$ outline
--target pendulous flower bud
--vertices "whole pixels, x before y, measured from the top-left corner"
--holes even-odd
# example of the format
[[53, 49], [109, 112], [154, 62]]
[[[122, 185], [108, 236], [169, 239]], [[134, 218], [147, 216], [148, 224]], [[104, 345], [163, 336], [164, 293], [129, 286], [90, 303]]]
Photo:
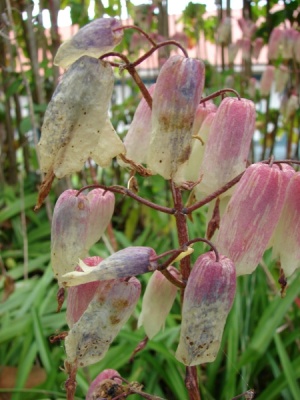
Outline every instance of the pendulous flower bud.
[[[146, 335], [151, 339], [156, 335], [163, 326], [167, 316], [170, 311], [177, 294], [177, 287], [170, 282], [161, 272], [155, 271], [152, 275], [147, 285], [143, 298], [141, 314], [140, 314], [138, 322], [138, 327], [143, 325]], [[168, 270], [174, 277], [179, 278], [179, 272], [173, 267], [168, 267]]]
[[281, 49], [281, 46], [283, 42], [283, 38], [284, 34], [283, 30], [279, 28], [274, 28], [271, 33], [270, 38], [269, 36], [268, 51], [268, 59], [271, 60], [275, 60], [279, 57]]
[[288, 67], [284, 65], [280, 65], [280, 67], [275, 69], [275, 91], [281, 93], [279, 92], [283, 92], [289, 80], [290, 76], [289, 68]]
[[54, 64], [64, 68], [66, 68], [81, 57], [86, 56], [97, 58], [104, 54], [113, 50], [121, 41], [123, 37], [123, 30], [114, 31], [122, 26], [122, 22], [114, 18], [99, 18], [81, 28], [72, 38], [62, 43], [58, 50], [54, 60]]
[[262, 97], [266, 97], [269, 96], [271, 90], [272, 84], [274, 80], [275, 74], [275, 67], [272, 65], [268, 65], [265, 69], [261, 77], [260, 86], [260, 92]]
[[273, 240], [273, 257], [280, 257], [281, 266], [286, 276], [290, 276], [295, 270], [300, 267], [300, 204], [299, 200], [300, 186], [300, 174], [298, 171], [290, 180], [286, 193], [284, 205], [278, 224], [276, 228]]
[[92, 269], [88, 267], [81, 261], [79, 265], [83, 272], [79, 271], [73, 271], [66, 274], [62, 277], [65, 288], [85, 283], [92, 282], [99, 280], [107, 280], [131, 277], [153, 271], [157, 269], [158, 265], [157, 261], [150, 260], [157, 255], [151, 247], [135, 247], [128, 247], [117, 252], [105, 259], [93, 268]]
[[119, 372], [113, 369], [106, 369], [100, 373], [92, 382], [87, 393], [85, 400], [100, 400], [102, 397], [103, 385], [108, 386], [106, 385], [110, 383], [112, 387], [116, 382], [119, 386], [122, 382], [122, 380], [116, 377], [120, 376]]
[[102, 396], [102, 392], [103, 384], [107, 383], [107, 379], [112, 386], [114, 383], [118, 384], [122, 383], [121, 379], [115, 378], [121, 375], [115, 370], [111, 369], [107, 369], [103, 371], [92, 381], [92, 382], [89, 387], [86, 397], [86, 400], [95, 400], [99, 399], [100, 400]]
[[[66, 310], [66, 318], [69, 328], [70, 328], [79, 320], [81, 316], [85, 311], [94, 296], [95, 292], [101, 283], [102, 282], [98, 281], [72, 287], [68, 289], [67, 305]], [[97, 256], [92, 257], [88, 257], [84, 259], [84, 264], [92, 268], [99, 264], [103, 259]], [[76, 270], [80, 270], [80, 267], [76, 267]]]
[[91, 156], [98, 164], [104, 167], [109, 165], [113, 157], [125, 151], [123, 143], [112, 127], [108, 118], [108, 110], [113, 89], [114, 78], [112, 67], [107, 63], [90, 57], [84, 56], [75, 62], [65, 73], [55, 91], [45, 113], [41, 139], [38, 145], [42, 172], [48, 172], [52, 169], [56, 177], [60, 178], [82, 169], [84, 162]]
[[185, 289], [182, 312], [182, 320], [179, 344], [175, 355], [177, 359], [185, 365], [192, 366], [214, 361], [219, 350], [225, 323], [229, 312], [232, 306], [235, 294], [236, 286], [236, 276], [234, 264], [231, 260], [221, 255], [219, 261], [216, 261], [215, 253], [209, 252], [200, 256], [193, 267]]
[[114, 195], [101, 189], [94, 189], [86, 196], [81, 193], [77, 196], [78, 191], [74, 190], [67, 190], [61, 194], [56, 203], [53, 214], [51, 234], [51, 262], [54, 275], [58, 280], [59, 286], [61, 286], [61, 276], [68, 272], [72, 271], [77, 264], [79, 258], [86, 257], [90, 247], [100, 239], [104, 232], [112, 216], [114, 208]]
[[235, 263], [237, 275], [249, 274], [253, 272], [262, 258], [263, 254], [267, 247], [280, 216], [282, 209], [287, 186], [292, 174], [290, 169], [281, 169], [276, 165], [270, 166], [266, 164], [258, 163], [250, 166], [245, 172], [237, 186], [235, 191], [232, 196], [221, 220], [219, 233], [216, 241], [219, 251], [229, 257]]
[[169, 58], [163, 66], [158, 76], [153, 97], [152, 120], [152, 130], [147, 165], [154, 173], [158, 173], [166, 179], [173, 178], [180, 164], [184, 163], [190, 155], [192, 142], [192, 129], [196, 110], [201, 98], [204, 82], [204, 62], [197, 60], [177, 55]]
[[[144, 98], [142, 98], [135, 112], [134, 116], [124, 140], [124, 144], [126, 149], [126, 157], [132, 160], [136, 163], [145, 164], [147, 163], [147, 156], [150, 142], [151, 128], [151, 117], [152, 113], [150, 108], [148, 104]], [[155, 87], [154, 83], [149, 89], [150, 95], [153, 95]], [[118, 160], [118, 163], [122, 166], [129, 166], [121, 160]]]
[[264, 43], [263, 39], [259, 37], [254, 40], [253, 46], [252, 55], [256, 60], [258, 59], [262, 49], [264, 45]]
[[65, 340], [65, 347], [68, 363], [81, 367], [96, 363], [104, 357], [110, 345], [117, 335], [132, 313], [140, 296], [141, 288], [141, 283], [134, 277], [127, 280], [112, 280], [104, 282], [97, 289], [92, 300], [84, 313], [81, 317], [73, 326]]
[[220, 105], [213, 120], [205, 149], [203, 160], [200, 170], [200, 176], [204, 175], [200, 184], [196, 186], [196, 196], [200, 198], [200, 192], [208, 195], [221, 187], [240, 173], [245, 169], [251, 141], [255, 127], [255, 121], [256, 113], [254, 104], [251, 100], [228, 97], [223, 100]]

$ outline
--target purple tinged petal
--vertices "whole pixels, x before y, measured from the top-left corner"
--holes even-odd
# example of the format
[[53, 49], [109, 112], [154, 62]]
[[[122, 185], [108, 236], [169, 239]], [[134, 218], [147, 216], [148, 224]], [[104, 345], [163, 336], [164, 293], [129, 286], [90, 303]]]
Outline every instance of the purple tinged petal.
[[254, 132], [256, 112], [254, 103], [251, 100], [228, 97], [223, 100], [220, 105], [213, 120], [206, 146], [200, 173], [203, 177], [202, 181], [196, 188], [196, 194], [199, 198], [201, 193], [208, 195], [221, 187], [235, 177], [245, 169], [251, 141]]
[[93, 269], [85, 268], [84, 262], [79, 264], [84, 271], [85, 272], [73, 271], [63, 276], [63, 282], [65, 287], [76, 286], [76, 285], [101, 280], [107, 280], [130, 277], [146, 273], [157, 269], [158, 265], [157, 261], [152, 261], [152, 258], [156, 256], [155, 252], [152, 248], [135, 246], [137, 247], [128, 247], [113, 254], [104, 260]]
[[264, 45], [264, 43], [263, 39], [259, 37], [254, 40], [253, 47], [252, 55], [256, 60], [258, 59], [262, 49]]
[[300, 187], [300, 173], [298, 172], [290, 179], [286, 194], [284, 205], [280, 219], [276, 228], [273, 240], [273, 256], [280, 256], [281, 266], [286, 276], [290, 276], [295, 270], [300, 267], [300, 203], [299, 199]]
[[152, 130], [147, 165], [154, 173], [158, 173], [166, 179], [173, 178], [180, 164], [184, 163], [190, 155], [192, 143], [192, 128], [196, 110], [201, 98], [204, 82], [204, 63], [199, 60], [187, 58], [178, 55], [171, 57], [166, 61], [161, 70], [158, 77], [153, 97], [152, 120]]
[[283, 37], [284, 33], [282, 29], [278, 28], [274, 28], [271, 33], [270, 38], [269, 36], [268, 51], [268, 59], [271, 60], [275, 60], [279, 57], [280, 51], [280, 46], [282, 45], [283, 41]]
[[[93, 298], [96, 291], [101, 283], [102, 282], [98, 281], [72, 287], [68, 289], [67, 305], [66, 312], [66, 319], [69, 327], [71, 328], [80, 318], [88, 306], [90, 302]], [[84, 259], [85, 264], [91, 267], [98, 265], [103, 259], [97, 256], [89, 257]], [[76, 267], [76, 270], [80, 270], [80, 267]]]
[[[138, 327], [143, 325], [146, 335], [151, 339], [158, 333], [163, 326], [167, 316], [170, 311], [177, 294], [177, 287], [167, 280], [161, 272], [155, 271], [148, 282], [146, 288], [143, 298], [141, 314], [140, 314], [138, 322]], [[179, 272], [173, 267], [168, 267], [168, 270], [174, 277], [179, 278]]]
[[90, 207], [87, 197], [81, 194], [76, 197], [78, 191], [74, 190], [67, 190], [61, 194], [57, 201], [54, 209], [51, 232], [51, 258], [52, 268], [54, 272], [54, 276], [58, 279], [59, 286], [61, 286], [61, 276], [66, 273], [72, 271], [77, 264], [78, 258], [82, 258], [86, 257], [88, 250], [86, 246], [86, 240], [88, 229]]
[[182, 312], [182, 320], [179, 344], [175, 355], [178, 360], [186, 365], [191, 366], [214, 361], [218, 353], [226, 320], [234, 300], [236, 285], [236, 277], [235, 268], [233, 262], [221, 254], [219, 262], [215, 262], [215, 254], [211, 251], [200, 256], [193, 267], [186, 286], [184, 296]]
[[[41, 162], [41, 168], [45, 173], [52, 169], [57, 177], [60, 178], [82, 169], [84, 162], [93, 155], [97, 156], [96, 162], [103, 166], [114, 157], [124, 151], [123, 143], [112, 128], [107, 130], [108, 109], [110, 104], [114, 81], [113, 69], [108, 63], [85, 56], [76, 61], [65, 73], [55, 91], [45, 113], [41, 139], [38, 146]], [[103, 142], [102, 146], [99, 147], [99, 142]]]
[[260, 92], [262, 97], [267, 97], [270, 93], [273, 81], [274, 81], [275, 75], [275, 67], [271, 65], [268, 65], [265, 69], [262, 75], [260, 83]]
[[79, 368], [96, 363], [104, 357], [111, 344], [132, 313], [140, 296], [141, 288], [140, 282], [135, 278], [130, 278], [128, 281], [124, 280], [113, 280], [104, 282], [98, 287], [92, 300], [86, 310], [77, 323], [74, 324], [65, 340], [65, 346], [67, 357], [67, 361], [71, 364], [76, 364]]
[[87, 240], [87, 247], [89, 248], [100, 239], [106, 229], [108, 225], [111, 220], [114, 210], [115, 200], [114, 194], [110, 192], [102, 190], [100, 187], [89, 192], [87, 196], [90, 205], [89, 226]]
[[[93, 400], [98, 399], [99, 395], [99, 390], [101, 390], [101, 385], [104, 381], [108, 379], [111, 380], [115, 377], [120, 376], [120, 374], [115, 370], [111, 369], [107, 369], [103, 371], [91, 382], [89, 389], [86, 396], [86, 400]], [[119, 384], [123, 383], [121, 379], [116, 378], [112, 380], [118, 384]]]
[[[144, 98], [142, 98], [135, 112], [134, 116], [124, 140], [124, 144], [126, 149], [126, 157], [132, 160], [137, 163], [146, 164], [147, 162], [147, 156], [150, 142], [150, 138], [152, 126], [151, 121], [152, 112], [148, 104]], [[150, 95], [153, 95], [155, 87], [155, 84], [149, 88]], [[118, 160], [119, 164], [124, 167], [129, 165], [121, 161], [123, 160]]]
[[265, 164], [257, 163], [248, 168], [238, 184], [235, 191], [228, 204], [220, 224], [220, 228], [217, 240], [219, 251], [232, 259], [236, 266], [237, 275], [249, 274], [253, 272], [262, 258], [263, 254], [267, 247], [280, 216], [282, 209], [287, 186], [291, 175], [290, 169], [281, 171], [278, 166], [274, 165], [271, 167]]
[[121, 41], [123, 37], [123, 30], [119, 30], [115, 31], [115, 29], [120, 27], [123, 25], [120, 21], [113, 18], [99, 18], [81, 28], [72, 38], [64, 42], [59, 48], [54, 60], [54, 64], [66, 68], [82, 56], [87, 56], [97, 58], [104, 54], [113, 50]]

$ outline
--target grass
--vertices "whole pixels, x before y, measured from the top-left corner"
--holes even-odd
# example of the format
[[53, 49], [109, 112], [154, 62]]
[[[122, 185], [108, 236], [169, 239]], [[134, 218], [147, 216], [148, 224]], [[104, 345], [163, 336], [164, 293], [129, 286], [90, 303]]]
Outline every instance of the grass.
[[[31, 212], [37, 196], [27, 189], [23, 207], [17, 194], [10, 188], [5, 188], [3, 196], [0, 200], [0, 222], [3, 228], [2, 233], [3, 246], [1, 257], [9, 275], [15, 283], [13, 292], [0, 303], [1, 326], [0, 333], [0, 358], [2, 366], [13, 367], [15, 382], [11, 389], [0, 388], [0, 393], [10, 392], [12, 400], [65, 399], [64, 383], [66, 376], [63, 370], [65, 354], [62, 341], [51, 345], [49, 336], [67, 330], [64, 306], [60, 313], [56, 313], [56, 297], [57, 285], [53, 278], [50, 262], [50, 225], [43, 209], [38, 215]], [[300, 312], [297, 300], [300, 294], [300, 270], [290, 279], [286, 296], [282, 300], [276, 280], [278, 273], [276, 263], [270, 260], [270, 254], [266, 253], [264, 262], [268, 265], [269, 275], [260, 266], [252, 275], [239, 278], [236, 298], [225, 327], [221, 349], [215, 362], [201, 366], [198, 371], [202, 399], [228, 400], [253, 388], [258, 400], [295, 400], [300, 398], [300, 327], [299, 322]], [[140, 300], [133, 315], [121, 331], [103, 360], [94, 365], [79, 371], [76, 399], [84, 399], [91, 380], [105, 368], [117, 369], [127, 380], [142, 382], [146, 392], [172, 400], [186, 400], [187, 395], [184, 383], [185, 369], [174, 357], [178, 341], [180, 325], [180, 304], [178, 298], [166, 322], [165, 329], [149, 342], [146, 348], [137, 354], [133, 363], [129, 362], [133, 350], [144, 337], [143, 329], [137, 329], [137, 320], [141, 307]], [[113, 223], [119, 248], [130, 245], [145, 245], [153, 247], [159, 253], [177, 245], [172, 218], [137, 205], [126, 221], [125, 217], [129, 208], [127, 200], [118, 200]], [[201, 210], [194, 215], [194, 221], [189, 223], [191, 237], [203, 234], [204, 215]], [[27, 278], [24, 277], [22, 211], [26, 216], [26, 231], [28, 246]], [[92, 248], [92, 254], [108, 254], [104, 244], [100, 242]], [[34, 383], [33, 372], [36, 378], [42, 377], [36, 386], [24, 387], [29, 377]], [[2, 300], [7, 290], [3, 275], [0, 285]], [[162, 202], [162, 188], [150, 196]], [[205, 249], [200, 243], [195, 249], [194, 258]], [[142, 187], [141, 195], [149, 196], [150, 188]], [[150, 276], [142, 276], [141, 280], [144, 288]]]

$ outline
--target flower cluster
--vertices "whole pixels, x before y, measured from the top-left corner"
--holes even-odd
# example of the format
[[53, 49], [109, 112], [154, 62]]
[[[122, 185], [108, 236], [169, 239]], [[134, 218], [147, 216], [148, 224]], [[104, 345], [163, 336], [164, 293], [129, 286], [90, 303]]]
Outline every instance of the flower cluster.
[[[181, 287], [182, 317], [179, 340], [175, 356], [180, 362], [190, 367], [215, 360], [218, 353], [226, 320], [234, 300], [237, 275], [250, 274], [255, 270], [267, 248], [273, 246], [274, 257], [280, 257], [283, 269], [288, 276], [300, 265], [300, 211], [297, 197], [300, 187], [300, 174], [287, 164], [257, 163], [247, 168], [247, 162], [255, 125], [256, 112], [253, 101], [238, 97], [224, 97], [218, 107], [209, 99], [203, 99], [205, 68], [202, 61], [179, 55], [170, 56], [159, 72], [156, 83], [148, 90], [138, 106], [123, 143], [112, 127], [108, 114], [114, 79], [111, 63], [97, 59], [115, 47], [123, 37], [119, 21], [109, 18], [95, 21], [83, 28], [60, 48], [55, 59], [58, 66], [67, 67], [46, 111], [39, 148], [43, 172], [52, 171], [58, 179], [80, 170], [87, 159], [91, 158], [101, 166], [107, 166], [115, 156], [120, 165], [131, 169], [134, 175], [139, 165], [171, 182], [175, 208], [156, 208], [175, 215], [178, 225], [186, 223], [184, 215], [216, 198], [209, 237], [214, 239], [209, 244], [213, 250], [198, 256], [192, 268], [185, 261], [192, 251], [187, 236], [179, 236], [180, 248], [168, 262], [162, 263], [151, 247], [131, 246], [116, 252], [106, 258], [89, 257], [90, 248], [100, 239], [111, 220], [114, 209], [114, 192], [128, 194], [142, 202], [142, 198], [118, 187], [92, 189], [87, 195], [82, 191], [68, 190], [61, 194], [55, 206], [52, 224], [51, 258], [53, 271], [60, 288], [68, 288], [67, 319], [70, 330], [65, 339], [67, 363], [75, 368], [89, 365], [102, 359], [120, 330], [132, 313], [141, 295], [139, 275], [151, 273], [143, 298], [138, 327], [143, 326], [148, 338], [153, 338], [163, 326]], [[117, 371], [109, 371], [92, 384], [87, 398], [93, 398], [95, 390], [104, 390], [100, 383], [107, 380], [116, 382]], [[256, 27], [245, 20], [239, 20], [243, 33], [244, 47], [251, 42]], [[268, 95], [275, 70], [270, 65], [260, 85], [264, 95]], [[186, 187], [193, 189], [193, 204], [190, 208], [178, 203], [178, 198]], [[225, 21], [219, 32], [221, 43], [227, 43], [229, 21]], [[170, 265], [180, 260], [180, 269]], [[282, 248], [282, 236], [287, 246]], [[155, 208], [149, 200], [146, 204]], [[256, 43], [258, 49], [263, 43]]]

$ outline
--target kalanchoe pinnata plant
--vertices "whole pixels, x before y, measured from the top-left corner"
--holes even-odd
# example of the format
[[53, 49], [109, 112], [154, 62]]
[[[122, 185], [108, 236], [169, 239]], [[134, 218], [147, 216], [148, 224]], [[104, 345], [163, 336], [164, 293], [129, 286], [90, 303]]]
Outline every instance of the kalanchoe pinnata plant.
[[106, 53], [113, 50], [121, 41], [123, 37], [123, 30], [116, 30], [116, 28], [120, 28], [122, 25], [120, 21], [114, 18], [99, 18], [83, 27], [70, 39], [64, 42], [59, 48], [54, 60], [54, 64], [66, 68], [72, 64], [82, 56], [87, 56], [97, 58]]
[[[145, 330], [146, 335], [151, 339], [157, 334], [164, 324], [167, 316], [169, 313], [176, 297], [177, 292], [177, 288], [170, 282], [167, 279], [160, 271], [155, 271], [151, 277], [147, 285], [143, 298], [141, 314], [139, 315], [138, 326], [143, 326]], [[168, 267], [169, 272], [177, 278], [179, 274], [178, 270], [173, 267]]]
[[128, 247], [113, 254], [109, 257], [101, 262], [92, 269], [85, 265], [84, 262], [80, 262], [79, 264], [82, 271], [75, 271], [67, 273], [62, 277], [64, 286], [68, 287], [99, 280], [105, 280], [125, 278], [142, 274], [156, 270], [158, 266], [157, 262], [150, 260], [157, 255], [152, 248], [146, 247], [140, 247]]
[[78, 196], [78, 191], [69, 189], [62, 193], [57, 202], [54, 209], [51, 232], [51, 257], [52, 269], [60, 287], [62, 286], [61, 276], [73, 270], [78, 263], [78, 259], [86, 257], [91, 246], [98, 241], [103, 234], [109, 223], [114, 210], [114, 194], [105, 192], [101, 189], [94, 189], [86, 196], [81, 192]]
[[38, 146], [42, 171], [48, 173], [52, 170], [56, 177], [60, 178], [81, 170], [85, 161], [91, 156], [100, 166], [109, 166], [112, 158], [121, 153], [125, 152], [122, 142], [114, 130], [108, 117], [108, 109], [110, 104], [114, 80], [112, 68], [108, 63], [90, 57], [84, 56], [77, 60], [64, 74], [51, 99], [46, 111], [42, 128], [42, 135]]
[[[101, 283], [100, 281], [97, 281], [72, 287], [68, 289], [67, 305], [66, 316], [67, 323], [70, 328], [77, 322], [85, 311], [88, 305], [92, 299], [97, 289]], [[84, 263], [92, 268], [99, 264], [103, 259], [97, 256], [92, 257], [88, 257], [84, 259]], [[80, 266], [76, 266], [76, 270], [80, 270]]]
[[202, 193], [209, 194], [215, 191], [240, 173], [245, 169], [248, 157], [250, 144], [254, 131], [256, 113], [254, 104], [251, 100], [232, 98], [230, 97], [223, 100], [220, 105], [213, 120], [206, 145], [202, 163], [200, 170], [200, 175], [203, 175], [202, 182], [196, 187], [196, 194], [199, 198]]
[[163, 65], [158, 77], [153, 97], [152, 124], [152, 129], [147, 164], [150, 169], [167, 179], [173, 178], [179, 166], [188, 159], [191, 151], [192, 143], [192, 139], [191, 135], [195, 112], [200, 101], [204, 84], [204, 64], [199, 60], [186, 58], [178, 55], [170, 57], [168, 61]]
[[105, 355], [110, 345], [132, 313], [139, 298], [141, 290], [141, 283], [134, 277], [127, 280], [109, 280], [100, 285], [95, 292], [93, 297], [86, 310], [78, 321], [72, 327], [65, 340], [65, 345], [68, 363], [80, 367], [92, 364], [102, 359]]
[[294, 172], [290, 169], [282, 170], [276, 165], [270, 166], [266, 164], [258, 163], [249, 167], [241, 179], [227, 207], [221, 220], [219, 233], [216, 242], [220, 251], [231, 259], [235, 263], [237, 275], [249, 274], [254, 271], [261, 259], [265, 250], [266, 250], [280, 216], [283, 207], [287, 186], [290, 179]]
[[288, 278], [295, 270], [300, 267], [300, 204], [299, 200], [300, 186], [300, 173], [298, 172], [290, 179], [286, 194], [283, 209], [277, 226], [275, 230], [273, 241], [273, 254], [275, 257], [279, 256], [281, 267]]
[[111, 383], [111, 385], [116, 384], [114, 383], [120, 384], [122, 383], [121, 379], [116, 378], [121, 375], [115, 370], [111, 369], [107, 369], [103, 371], [91, 382], [86, 398], [86, 400], [93, 400], [101, 398], [103, 393], [103, 384]]
[[[218, 353], [226, 320], [233, 303], [236, 287], [236, 275], [249, 274], [254, 271], [266, 250], [273, 246], [274, 256], [278, 256], [287, 275], [299, 266], [299, 209], [298, 205], [299, 177], [287, 163], [270, 160], [248, 166], [248, 157], [255, 126], [255, 107], [253, 102], [243, 98], [233, 89], [222, 89], [203, 98], [204, 80], [204, 62], [190, 58], [180, 43], [148, 35], [138, 27], [124, 26], [114, 18], [97, 19], [82, 29], [59, 49], [55, 60], [60, 66], [68, 67], [59, 84], [46, 111], [39, 148], [42, 171], [47, 174], [40, 191], [37, 209], [49, 192], [54, 176], [61, 178], [81, 170], [90, 157], [102, 167], [110, 166], [112, 158], [118, 157], [121, 167], [131, 168], [129, 187], [116, 184], [109, 186], [99, 183], [77, 190], [66, 190], [57, 201], [53, 214], [51, 256], [53, 272], [62, 293], [67, 288], [67, 320], [70, 330], [64, 335], [66, 356], [65, 369], [69, 376], [66, 382], [67, 400], [74, 400], [77, 369], [95, 363], [104, 358], [115, 338], [135, 309], [141, 293], [140, 274], [152, 274], [145, 289], [140, 316], [133, 325], [143, 325], [147, 337], [135, 346], [134, 357], [161, 329], [174, 302], [181, 302], [181, 320], [177, 351], [169, 353], [186, 366], [186, 398], [200, 400], [196, 365], [214, 361]], [[104, 258], [88, 257], [90, 249], [102, 236], [112, 217], [114, 206], [114, 194], [125, 195], [150, 208], [174, 218], [179, 246], [158, 255], [151, 245], [122, 248]], [[138, 86], [143, 96], [123, 143], [112, 127], [108, 114], [114, 83], [113, 66], [128, 71]], [[130, 186], [136, 173], [149, 177], [152, 173], [169, 182], [172, 204], [167, 206], [155, 203], [139, 195], [137, 187]], [[148, 90], [135, 68], [153, 52], [167, 45], [175, 45], [182, 54], [169, 57], [159, 72], [155, 86]], [[103, 396], [107, 397], [112, 385], [120, 390], [115, 398], [127, 397], [134, 392], [143, 396], [140, 383], [131, 384], [123, 378], [114, 378], [110, 369], [93, 382], [87, 395], [88, 400]], [[143, 36], [145, 54], [133, 62], [123, 54], [111, 52], [122, 39], [124, 29], [137, 29]], [[192, 212], [208, 204], [207, 238], [189, 238], [187, 216], [192, 220]], [[243, 38], [228, 50], [231, 63], [237, 50], [247, 40], [247, 61], [250, 56], [250, 39], [257, 28], [247, 20], [241, 20]], [[269, 57], [274, 61], [282, 50], [282, 30], [274, 30], [270, 38]], [[219, 32], [220, 43], [229, 44], [230, 20], [226, 20]], [[262, 95], [268, 97], [273, 77], [264, 84], [264, 77], [261, 83]], [[298, 94], [293, 92], [290, 98], [294, 105], [285, 117], [292, 120]], [[201, 255], [197, 249], [197, 242], [204, 242], [211, 248]], [[249, 92], [254, 99], [256, 81], [252, 78]], [[219, 108], [211, 101], [218, 96], [223, 96]], [[186, 205], [181, 192], [191, 191]], [[192, 267], [190, 254], [194, 251], [197, 260]], [[286, 249], [281, 247], [281, 235], [285, 235]], [[144, 398], [156, 400], [160, 397], [145, 394]], [[271, 64], [266, 70], [275, 71]], [[193, 223], [200, 224], [198, 216]], [[83, 190], [92, 189], [87, 195]], [[97, 175], [92, 174], [94, 183]]]
[[193, 267], [187, 284], [183, 301], [182, 320], [179, 344], [176, 353], [176, 358], [186, 365], [191, 366], [214, 361], [218, 353], [220, 347], [222, 335], [228, 314], [232, 306], [235, 294], [236, 284], [236, 276], [235, 267], [232, 261], [226, 257], [222, 256], [217, 260], [214, 252], [206, 253], [199, 257]]

